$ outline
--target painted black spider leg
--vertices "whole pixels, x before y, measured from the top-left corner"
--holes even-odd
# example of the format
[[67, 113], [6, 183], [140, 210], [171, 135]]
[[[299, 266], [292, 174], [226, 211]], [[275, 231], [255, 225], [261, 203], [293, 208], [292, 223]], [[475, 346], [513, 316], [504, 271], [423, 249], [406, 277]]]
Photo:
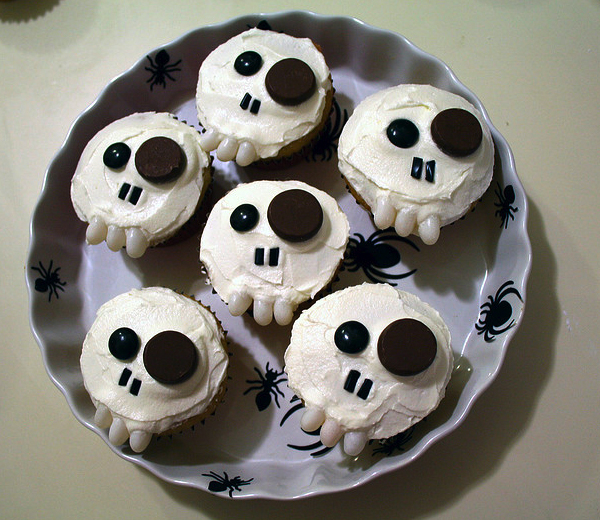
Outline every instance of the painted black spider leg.
[[280, 427], [283, 426], [283, 425], [292, 414], [301, 409], [305, 406], [301, 403], [299, 403], [286, 412], [280, 422]]
[[523, 300], [517, 288], [513, 287], [507, 287], [515, 282], [511, 281], [513, 280], [509, 280], [509, 281], [504, 283], [498, 290], [496, 293], [495, 301], [500, 301], [504, 299], [507, 295], [511, 294], [515, 294], [520, 301], [523, 302]]

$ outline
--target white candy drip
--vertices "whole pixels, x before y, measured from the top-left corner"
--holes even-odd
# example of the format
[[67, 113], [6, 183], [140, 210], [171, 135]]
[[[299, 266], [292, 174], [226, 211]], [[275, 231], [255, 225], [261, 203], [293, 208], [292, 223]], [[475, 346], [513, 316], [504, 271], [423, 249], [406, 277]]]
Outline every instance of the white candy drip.
[[117, 226], [112, 225], [108, 226], [108, 230], [106, 238], [106, 242], [108, 246], [111, 250], [116, 252], [123, 248], [126, 244], [126, 235], [123, 229]]
[[138, 258], [142, 256], [145, 252], [149, 245], [149, 243], [144, 233], [138, 228], [131, 228], [126, 231], [126, 250], [128, 255], [133, 258]]
[[208, 129], [206, 132], [200, 135], [200, 143], [202, 147], [205, 151], [212, 151], [216, 149], [220, 143], [221, 139], [219, 135], [216, 131], [212, 129]]
[[252, 297], [245, 293], [236, 292], [232, 294], [232, 295], [228, 304], [229, 312], [234, 316], [240, 316], [249, 309], [252, 304]]
[[343, 448], [346, 454], [352, 456], [356, 456], [360, 454], [365, 446], [368, 440], [368, 438], [365, 432], [357, 431], [353, 432], [348, 432], [344, 435]]
[[255, 299], [253, 306], [253, 315], [256, 322], [260, 325], [265, 326], [272, 322], [273, 314], [273, 305], [270, 301], [259, 300]]
[[377, 227], [381, 229], [386, 229], [391, 226], [394, 222], [396, 211], [390, 200], [384, 197], [379, 197], [377, 200], [376, 206], [374, 210], [374, 221]]
[[101, 428], [108, 428], [111, 424], [113, 419], [109, 409], [103, 404], [99, 404], [94, 417], [94, 421], [97, 426]]
[[103, 220], [96, 216], [94, 216], [87, 228], [86, 233], [86, 241], [91, 245], [96, 245], [100, 243], [105, 240], [107, 235], [108, 229], [106, 225]]
[[406, 237], [412, 233], [415, 227], [416, 219], [416, 211], [409, 207], [404, 207], [397, 212], [394, 224], [395, 229], [397, 233], [401, 236]]
[[113, 419], [112, 423], [109, 430], [109, 441], [114, 445], [118, 446], [126, 442], [129, 437], [129, 432], [125, 423], [122, 419], [117, 417]]
[[131, 447], [134, 452], [139, 453], [145, 450], [149, 444], [152, 438], [152, 434], [144, 431], [132, 431], [130, 437], [129, 442]]
[[327, 447], [331, 447], [335, 446], [340, 439], [344, 433], [344, 431], [336, 421], [332, 419], [327, 418], [321, 427], [320, 436], [321, 442]]
[[244, 141], [240, 143], [235, 159], [238, 165], [244, 167], [249, 165], [257, 159], [257, 154], [253, 144], [248, 141]]
[[439, 217], [435, 215], [430, 216], [419, 224], [418, 229], [419, 235], [425, 244], [432, 245], [436, 243], [439, 237], [440, 233], [440, 226]]
[[275, 301], [273, 309], [274, 318], [279, 325], [286, 325], [292, 322], [293, 316], [293, 312], [294, 310], [291, 304], [287, 301], [280, 298]]
[[218, 159], [222, 161], [230, 161], [234, 159], [236, 155], [238, 148], [238, 143], [235, 138], [227, 137], [221, 141], [217, 148], [216, 154]]
[[318, 429], [322, 425], [326, 418], [325, 414], [322, 410], [313, 408], [307, 408], [304, 412], [300, 424], [302, 429], [307, 432], [312, 432]]

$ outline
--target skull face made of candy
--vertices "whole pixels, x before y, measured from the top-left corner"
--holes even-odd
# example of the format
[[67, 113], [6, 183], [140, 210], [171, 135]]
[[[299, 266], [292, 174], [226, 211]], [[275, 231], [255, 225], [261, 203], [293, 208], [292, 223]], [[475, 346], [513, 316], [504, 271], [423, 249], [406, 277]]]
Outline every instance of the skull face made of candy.
[[216, 150], [217, 157], [224, 161], [235, 160], [242, 167], [260, 159], [274, 158], [286, 147], [317, 131], [325, 122], [331, 102], [332, 90], [330, 72], [321, 53], [309, 39], [292, 37], [286, 34], [260, 29], [251, 29], [232, 38], [211, 52], [200, 67], [196, 100], [199, 120], [206, 130], [201, 139], [205, 150]]
[[274, 317], [277, 323], [283, 325], [291, 322], [295, 308], [302, 302], [312, 298], [331, 281], [343, 257], [349, 234], [348, 220], [333, 197], [301, 181], [256, 181], [238, 186], [223, 197], [212, 209], [203, 232], [200, 245], [200, 260], [206, 268], [209, 280], [222, 300], [226, 302], [232, 315], [242, 315], [252, 304], [254, 320], [258, 323], [266, 326]]
[[132, 450], [139, 452], [146, 448], [153, 433], [161, 433], [175, 428], [191, 418], [207, 413], [215, 405], [227, 372], [228, 356], [223, 346], [223, 333], [216, 319], [209, 310], [188, 298], [165, 288], [153, 287], [121, 294], [102, 306], [83, 343], [81, 366], [85, 386], [96, 408], [95, 423], [102, 428], [110, 427], [109, 440], [117, 446], [129, 440]]
[[343, 435], [345, 452], [357, 456], [369, 439], [388, 438], [405, 430], [435, 409], [443, 397], [452, 371], [453, 361], [449, 330], [437, 311], [413, 295], [384, 284], [364, 284], [347, 288], [324, 297], [302, 313], [293, 326], [290, 344], [285, 354], [285, 371], [288, 376], [288, 385], [305, 403], [306, 409], [300, 423], [304, 430], [313, 431], [321, 427], [320, 436], [325, 446], [334, 446]]
[[350, 187], [373, 214], [375, 223], [381, 230], [393, 226], [399, 235], [406, 236], [412, 233], [420, 236], [424, 243], [432, 244], [437, 241], [441, 227], [456, 220], [465, 214], [487, 189], [493, 176], [494, 148], [490, 131], [480, 112], [462, 97], [428, 85], [398, 85], [378, 92], [368, 97], [359, 104], [343, 129], [338, 148], [339, 168]]
[[196, 211], [210, 179], [210, 157], [200, 147], [199, 134], [195, 129], [177, 120], [169, 113], [135, 113], [113, 122], [96, 134], [84, 149], [71, 184], [71, 198], [78, 217], [88, 223], [86, 238], [89, 244], [97, 244], [105, 240], [111, 250], [116, 251], [124, 247], [131, 258], [143, 255], [147, 248], [164, 241], [176, 233]]

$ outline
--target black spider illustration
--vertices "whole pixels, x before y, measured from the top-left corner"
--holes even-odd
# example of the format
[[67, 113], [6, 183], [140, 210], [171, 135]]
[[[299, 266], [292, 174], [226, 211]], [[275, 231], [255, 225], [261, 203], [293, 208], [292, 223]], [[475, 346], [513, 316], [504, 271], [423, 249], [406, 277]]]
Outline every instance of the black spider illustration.
[[260, 386], [251, 386], [242, 394], [245, 395], [253, 390], [258, 390], [255, 400], [258, 410], [261, 411], [265, 410], [271, 403], [273, 395], [275, 403], [278, 408], [280, 407], [278, 399], [278, 395], [284, 397], [284, 395], [276, 385], [288, 380], [285, 378], [277, 379], [285, 373], [283, 371], [279, 372], [269, 367], [269, 362], [267, 362], [266, 369], [264, 376], [256, 366], [254, 369], [259, 376], [259, 380], [246, 380], [247, 383], [253, 384], [257, 384]]
[[401, 260], [400, 250], [392, 244], [400, 243], [409, 245], [417, 251], [420, 251], [417, 245], [407, 238], [397, 235], [393, 229], [375, 231], [367, 240], [361, 233], [356, 233], [349, 240], [343, 264], [344, 268], [351, 272], [362, 269], [369, 280], [380, 283], [387, 282], [394, 286], [398, 284], [389, 281], [402, 279], [413, 275], [417, 270], [416, 268], [404, 273], [393, 273], [386, 270], [398, 265]]
[[[337, 142], [341, 134], [342, 130], [348, 119], [348, 112], [346, 109], [342, 110], [336, 99], [334, 98], [329, 118], [323, 130], [314, 144], [309, 158], [316, 162], [319, 157], [321, 162], [331, 160], [338, 147]], [[309, 160], [308, 155], [306, 160]]]
[[50, 302], [53, 295], [58, 299], [59, 297], [58, 290], [64, 292], [64, 287], [67, 283], [60, 280], [60, 276], [59, 274], [60, 266], [53, 270], [53, 262], [51, 259], [47, 270], [40, 261], [37, 266], [30, 267], [42, 276], [35, 280], [35, 290], [43, 293], [48, 292], [48, 301]]
[[242, 491], [241, 486], [249, 485], [254, 479], [252, 478], [248, 480], [242, 480], [240, 476], [236, 476], [230, 479], [227, 473], [223, 471], [223, 477], [211, 470], [209, 473], [201, 475], [214, 479], [209, 482], [208, 489], [213, 492], [219, 492], [228, 491], [229, 497], [232, 497], [233, 491]]
[[518, 290], [514, 287], [509, 287], [515, 283], [510, 279], [499, 288], [494, 297], [488, 296], [488, 301], [482, 304], [480, 308], [480, 316], [475, 326], [479, 335], [483, 334], [485, 342], [493, 342], [496, 336], [505, 332], [515, 325], [514, 319], [505, 325], [512, 316], [512, 306], [505, 298], [511, 294], [515, 294], [520, 301], [524, 302]]
[[413, 433], [416, 425], [413, 425], [408, 429], [389, 438], [380, 440], [378, 447], [374, 448], [372, 454], [374, 456], [381, 453], [388, 457], [393, 454], [395, 450], [404, 451], [404, 445], [412, 439]]
[[[312, 453], [310, 453], [311, 457], [317, 457], [326, 454], [334, 448], [324, 446], [320, 440], [306, 445], [286, 444], [289, 448], [300, 451], [306, 451], [317, 450]], [[290, 401], [290, 403], [299, 402], [289, 409], [281, 420], [280, 423], [280, 428], [284, 424], [289, 417], [296, 412], [305, 407], [298, 396], [294, 395]], [[320, 437], [320, 427], [318, 429], [312, 432], [307, 432], [302, 430], [306, 435]]]
[[[260, 20], [256, 26], [257, 29], [266, 30], [273, 30], [267, 20]], [[255, 28], [247, 23], [247, 27], [248, 29]]]
[[145, 70], [151, 72], [151, 77], [145, 82], [150, 84], [150, 89], [152, 92], [154, 85], [161, 85], [166, 89], [166, 80], [177, 81], [171, 74], [182, 70], [177, 66], [181, 63], [181, 59], [174, 63], [170, 64], [170, 56], [166, 50], [162, 49], [156, 53], [154, 61], [148, 54], [146, 57], [148, 59], [150, 66], [145, 68]]
[[515, 194], [513, 186], [509, 184], [501, 192], [501, 187], [498, 182], [498, 187], [494, 190], [499, 202], [493, 204], [500, 209], [495, 211], [495, 216], [499, 216], [501, 220], [500, 227], [507, 229], [510, 220], [514, 220], [514, 213], [518, 212], [518, 207], [512, 205], [515, 201]]

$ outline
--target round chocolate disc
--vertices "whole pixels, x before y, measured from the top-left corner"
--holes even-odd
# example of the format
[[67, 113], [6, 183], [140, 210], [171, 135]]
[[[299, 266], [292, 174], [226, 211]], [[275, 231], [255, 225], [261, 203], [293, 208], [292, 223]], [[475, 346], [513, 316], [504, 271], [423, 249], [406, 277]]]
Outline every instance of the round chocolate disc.
[[470, 112], [466, 110], [458, 108], [450, 108], [442, 111], [436, 115], [431, 124], [431, 132], [432, 138], [440, 150], [447, 155], [454, 157], [465, 157], [470, 155], [478, 149], [481, 143], [483, 134], [481, 126], [477, 118]]
[[290, 189], [276, 195], [269, 205], [267, 212], [268, 221], [275, 234], [285, 240], [292, 242], [302, 242], [308, 240], [317, 234], [323, 223], [323, 211], [319, 202], [316, 197], [307, 191], [300, 189]]
[[265, 78], [265, 85], [269, 94], [273, 100], [279, 104], [287, 106], [297, 106], [311, 97], [316, 87], [316, 83], [315, 76], [310, 66], [301, 60], [294, 58], [286, 58], [274, 64], [268, 72]]
[[432, 364], [437, 352], [437, 340], [432, 331], [423, 322], [410, 318], [403, 318], [393, 322], [384, 329], [378, 340], [378, 356], [383, 366], [391, 373], [401, 376], [410, 376], [420, 373]]
[[160, 136], [149, 138], [140, 146], [135, 155], [135, 164], [138, 172], [142, 177], [150, 182], [157, 183], [164, 183], [176, 179], [183, 171], [185, 167], [185, 155], [178, 143], [168, 137]]
[[184, 382], [194, 373], [198, 362], [198, 354], [194, 343], [185, 335], [180, 332], [170, 330], [158, 333], [148, 341], [144, 349], [143, 358], [144, 365], [149, 375], [157, 381], [164, 384], [175, 384]]

